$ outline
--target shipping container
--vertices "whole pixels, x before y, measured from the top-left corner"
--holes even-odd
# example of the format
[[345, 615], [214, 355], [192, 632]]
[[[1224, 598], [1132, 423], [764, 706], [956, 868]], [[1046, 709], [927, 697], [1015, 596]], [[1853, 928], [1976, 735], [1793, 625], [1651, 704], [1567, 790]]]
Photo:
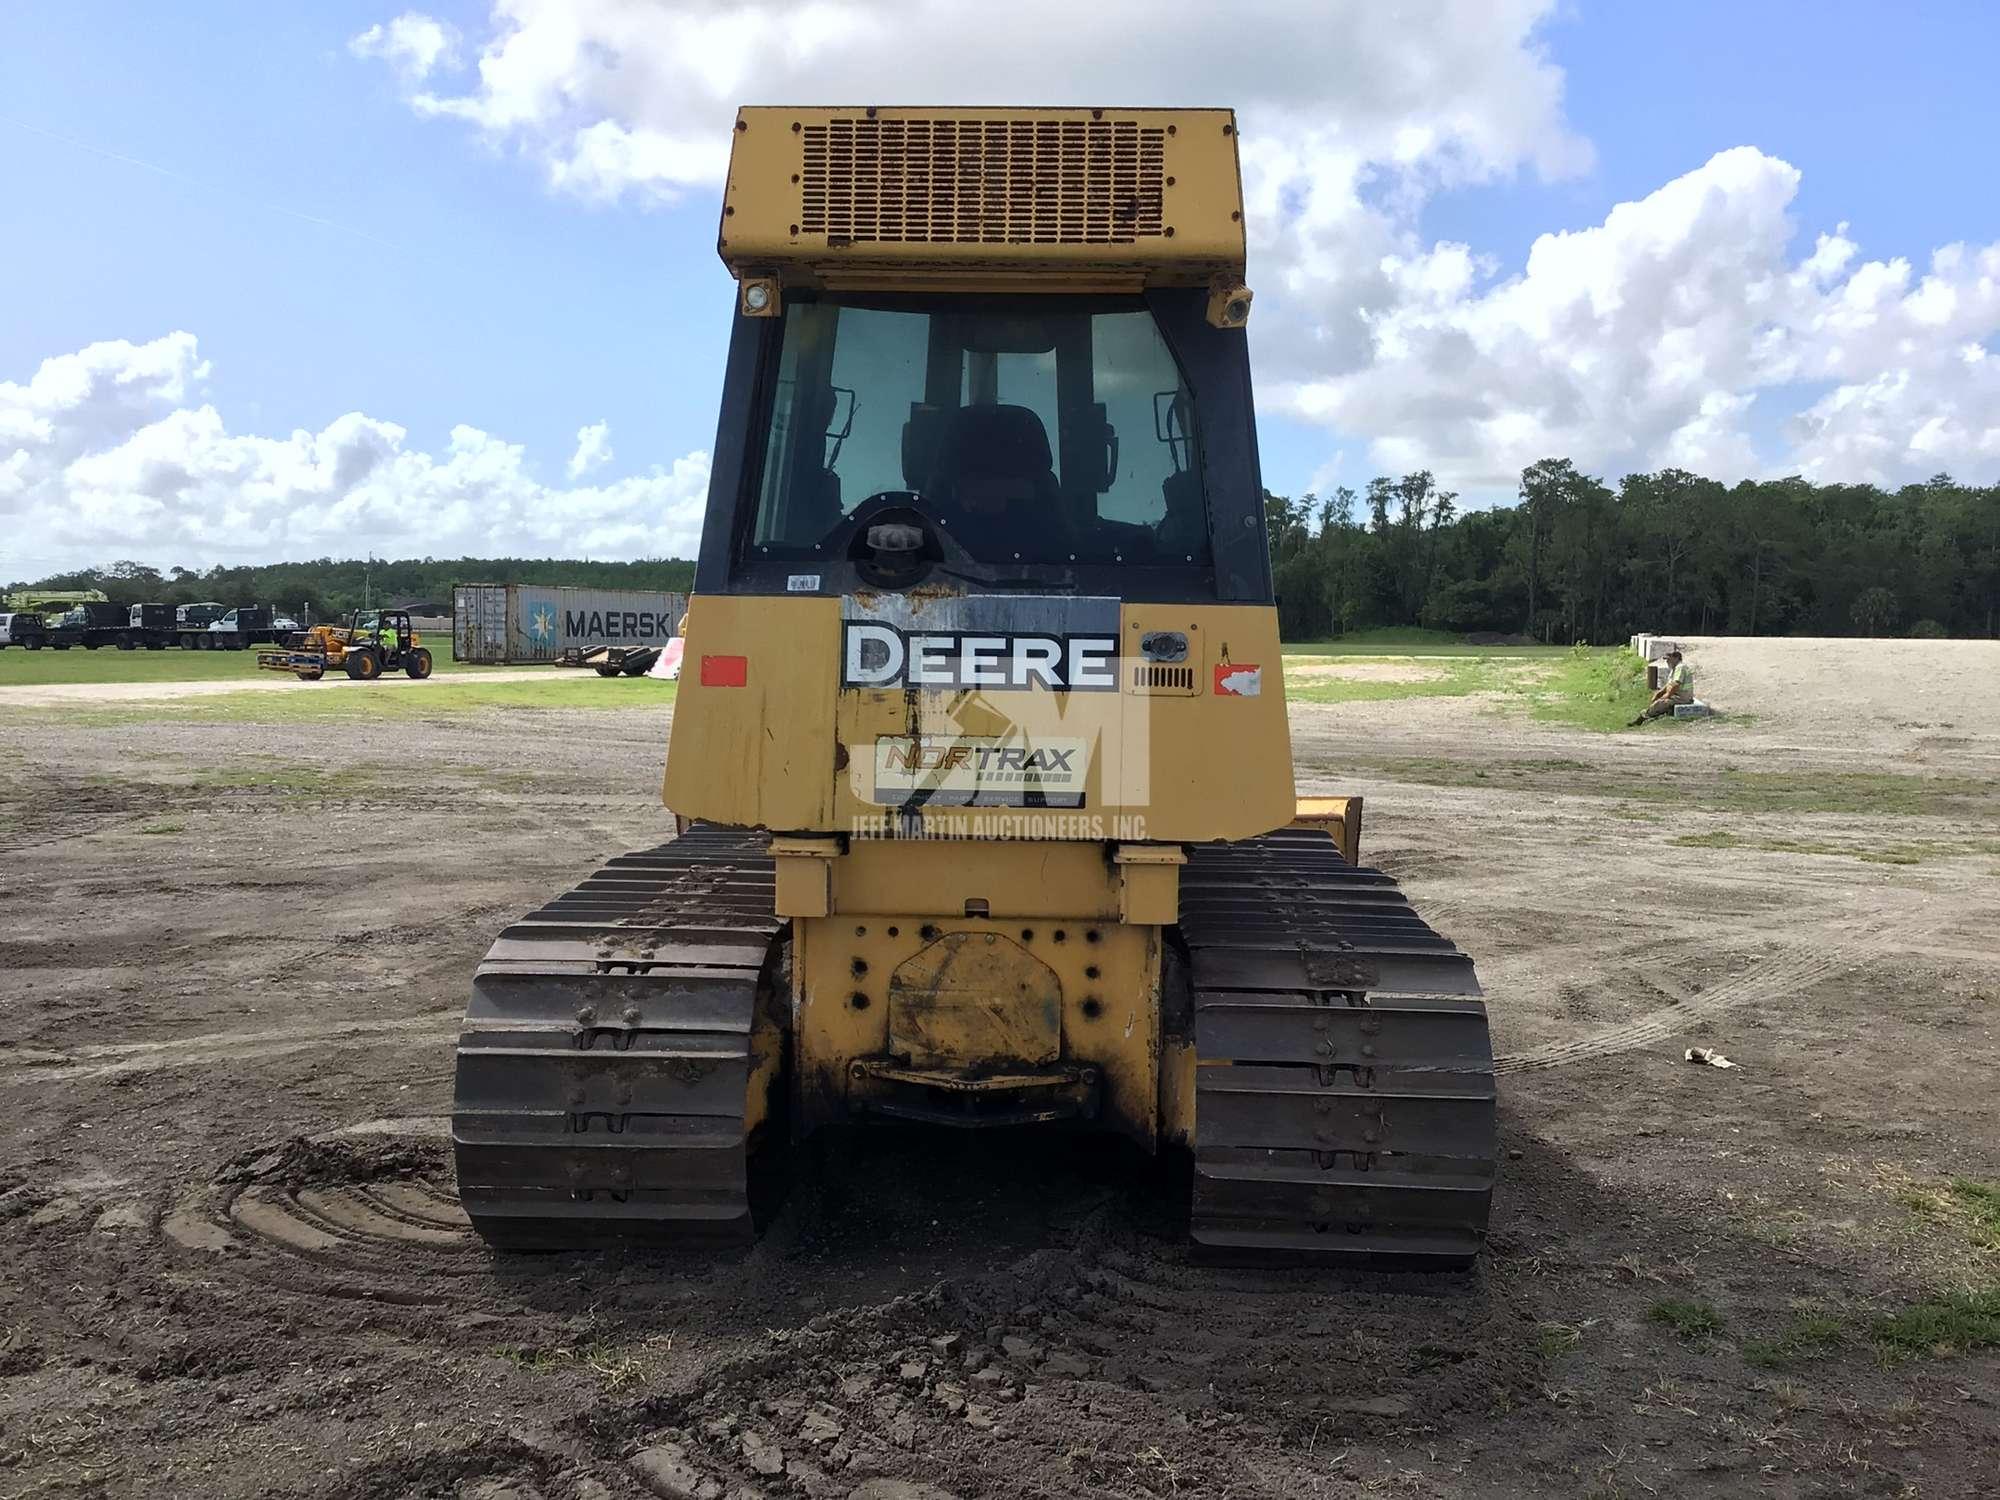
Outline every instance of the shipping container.
[[458, 661], [482, 664], [521, 664], [555, 662], [563, 649], [597, 646], [660, 646], [672, 638], [687, 607], [687, 595], [675, 592], [568, 587], [522, 584], [468, 584], [453, 589], [453, 653]]

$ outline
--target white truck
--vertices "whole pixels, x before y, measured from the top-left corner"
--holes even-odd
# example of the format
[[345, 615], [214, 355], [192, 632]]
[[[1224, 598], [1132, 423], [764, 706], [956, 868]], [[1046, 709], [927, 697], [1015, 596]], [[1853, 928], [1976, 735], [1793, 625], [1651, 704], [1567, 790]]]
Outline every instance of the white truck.
[[0, 649], [13, 645], [32, 651], [41, 649], [49, 640], [44, 618], [39, 612], [25, 611], [0, 612]]

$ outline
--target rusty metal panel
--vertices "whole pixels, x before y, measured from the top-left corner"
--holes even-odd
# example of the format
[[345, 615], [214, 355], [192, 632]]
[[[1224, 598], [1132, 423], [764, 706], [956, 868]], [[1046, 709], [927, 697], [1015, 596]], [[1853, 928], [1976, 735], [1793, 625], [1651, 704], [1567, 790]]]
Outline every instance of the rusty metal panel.
[[487, 664], [501, 663], [507, 659], [507, 585], [476, 584], [455, 586], [453, 606], [453, 654], [456, 661]]
[[889, 1052], [909, 1059], [911, 1066], [969, 1071], [1010, 1063], [1031, 1068], [1055, 1063], [1061, 1052], [1062, 985], [1054, 972], [1019, 944], [996, 933], [960, 931], [943, 935], [896, 968], [889, 981]]

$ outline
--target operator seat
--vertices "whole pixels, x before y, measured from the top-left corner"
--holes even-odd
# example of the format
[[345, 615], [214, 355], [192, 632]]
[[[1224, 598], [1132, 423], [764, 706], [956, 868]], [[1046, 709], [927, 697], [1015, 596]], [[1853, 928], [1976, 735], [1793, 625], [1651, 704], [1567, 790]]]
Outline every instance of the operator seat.
[[947, 528], [974, 556], [990, 561], [1006, 560], [1027, 541], [1039, 541], [1034, 550], [1043, 551], [1050, 529], [1064, 530], [1065, 515], [1047, 433], [1039, 416], [1029, 408], [1013, 405], [981, 405], [953, 409], [939, 414], [929, 483], [919, 486], [947, 520]]

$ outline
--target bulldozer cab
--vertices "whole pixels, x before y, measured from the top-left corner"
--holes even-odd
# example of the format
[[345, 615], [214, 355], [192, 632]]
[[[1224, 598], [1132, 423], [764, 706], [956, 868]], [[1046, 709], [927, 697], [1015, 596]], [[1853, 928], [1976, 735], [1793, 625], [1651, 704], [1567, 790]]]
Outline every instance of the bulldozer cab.
[[779, 318], [739, 321], [740, 350], [723, 417], [739, 466], [714, 487], [698, 592], [802, 592], [796, 578], [818, 574], [818, 591], [904, 590], [932, 582], [959, 592], [1082, 592], [1116, 597], [1270, 603], [1244, 335], [1208, 324], [1203, 288], [1165, 288], [1101, 295], [807, 290], [788, 296]]
[[[1155, 568], [1192, 591], [1208, 588], [1213, 562], [1190, 386], [1145, 297], [933, 295], [830, 294], [791, 301], [783, 314], [771, 400], [750, 437], [763, 448], [746, 546], [748, 559], [798, 561], [830, 553], [880, 580], [938, 571], [972, 587], [1068, 573], [1074, 565]], [[870, 534], [884, 523], [908, 528], [903, 534]], [[1167, 431], [1160, 412], [1178, 412], [1180, 425]]]

